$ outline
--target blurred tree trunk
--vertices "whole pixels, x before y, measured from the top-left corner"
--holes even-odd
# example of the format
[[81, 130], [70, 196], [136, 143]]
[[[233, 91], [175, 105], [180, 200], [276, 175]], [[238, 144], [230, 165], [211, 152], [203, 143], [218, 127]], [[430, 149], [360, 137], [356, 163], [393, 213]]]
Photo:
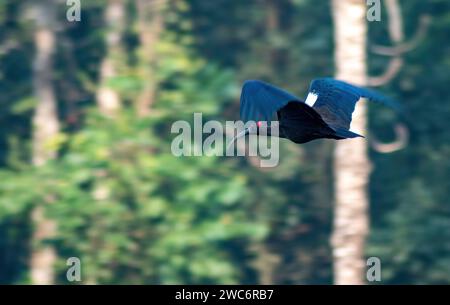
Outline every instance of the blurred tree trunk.
[[[41, 1], [34, 8], [36, 27], [34, 34], [34, 38], [36, 49], [36, 53], [34, 61], [33, 72], [34, 93], [37, 100], [37, 104], [33, 120], [33, 164], [36, 166], [42, 166], [50, 159], [55, 157], [56, 152], [50, 148], [48, 144], [51, 139], [55, 138], [59, 131], [59, 124], [57, 110], [57, 102], [52, 82], [52, 57], [55, 50], [55, 34], [53, 30], [55, 23], [55, 4], [50, 1]], [[32, 218], [34, 223], [33, 244], [30, 267], [31, 275], [31, 280], [33, 284], [52, 284], [54, 280], [53, 266], [56, 259], [56, 253], [52, 246], [42, 245], [45, 240], [53, 237], [56, 229], [56, 224], [51, 220], [46, 218], [44, 213], [45, 209], [41, 204], [32, 211]], [[50, 203], [50, 198], [46, 203]]]
[[97, 101], [100, 111], [104, 114], [110, 116], [116, 114], [121, 105], [119, 94], [108, 85], [108, 81], [112, 78], [117, 76], [120, 64], [124, 60], [123, 51], [121, 44], [122, 35], [125, 27], [125, 5], [123, 0], [108, 0], [104, 16], [107, 30], [106, 41], [107, 53], [101, 64], [100, 77], [100, 86], [97, 92]]
[[157, 81], [154, 72], [154, 66], [157, 59], [156, 56], [156, 47], [164, 24], [163, 15], [165, 0], [136, 0], [136, 5], [138, 13], [138, 29], [140, 42], [141, 46], [139, 52], [140, 63], [142, 68], [141, 72], [141, 76], [145, 83], [143, 88], [137, 99], [136, 107], [138, 116], [147, 116], [150, 112], [151, 106], [154, 102], [157, 88]]
[[[334, 284], [364, 284], [365, 267], [364, 254], [365, 239], [368, 232], [368, 208], [367, 187], [370, 170], [370, 165], [367, 155], [367, 146], [364, 139], [357, 139], [338, 141], [336, 145], [334, 159], [335, 193], [334, 228], [332, 239], [334, 270]], [[366, 6], [365, 1], [357, 0], [333, 0], [332, 5], [335, 34], [335, 54], [336, 74], [337, 78], [357, 84], [364, 85], [366, 81], [366, 36], [367, 32], [366, 15]], [[365, 134], [366, 126], [366, 107], [365, 102], [360, 102], [353, 115], [352, 129], [359, 133]]]
[[[254, 264], [255, 269], [258, 271], [259, 277], [259, 284], [267, 285], [274, 284], [275, 280], [275, 272], [281, 260], [281, 258], [279, 254], [272, 250], [271, 243], [268, 240], [252, 245], [252, 251], [257, 254]], [[280, 2], [273, 0], [265, 0], [266, 8], [266, 14], [265, 18], [266, 26], [266, 39], [270, 40], [271, 35], [276, 35], [279, 30], [280, 24], [280, 7], [279, 9]], [[279, 53], [277, 48], [273, 47], [269, 47], [266, 54], [267, 62], [270, 67], [271, 72], [277, 71], [277, 61]]]

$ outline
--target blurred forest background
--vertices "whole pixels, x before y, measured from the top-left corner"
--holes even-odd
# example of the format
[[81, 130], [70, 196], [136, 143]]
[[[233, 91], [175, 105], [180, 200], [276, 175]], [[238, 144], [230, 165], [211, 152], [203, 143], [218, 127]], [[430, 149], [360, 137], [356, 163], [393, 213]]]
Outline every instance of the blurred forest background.
[[[174, 157], [170, 151], [172, 122], [181, 119], [192, 121], [193, 112], [202, 112], [204, 119], [238, 120], [240, 84], [247, 79], [264, 79], [303, 97], [312, 78], [339, 75], [336, 52], [336, 14], [333, 22], [333, 10], [339, 0], [82, 0], [80, 22], [68, 22], [66, 0], [1, 0], [0, 11], [0, 283], [66, 283], [67, 257], [79, 257], [82, 264], [82, 283], [113, 284], [328, 284], [337, 283], [332, 248], [340, 246], [332, 241], [335, 198], [340, 198], [334, 182], [337, 176], [334, 150], [337, 142], [322, 139], [301, 146], [281, 140], [280, 165], [274, 169], [262, 169], [246, 158], [212, 157]], [[367, 57], [363, 59], [372, 85], [383, 85], [378, 89], [400, 101], [405, 109], [404, 119], [379, 105], [368, 105], [367, 142], [366, 166], [369, 184], [361, 186], [370, 206], [359, 211], [362, 223], [371, 226], [366, 239], [364, 230], [358, 233], [364, 242], [363, 257], [378, 256], [382, 263], [382, 284], [450, 284], [450, 40], [450, 2], [446, 0], [385, 1], [381, 1], [381, 22], [365, 20]], [[394, 150], [396, 136], [394, 126], [409, 130], [409, 142]], [[364, 0], [341, 0], [346, 3], [368, 9]], [[342, 34], [353, 30], [350, 23], [339, 28]]]

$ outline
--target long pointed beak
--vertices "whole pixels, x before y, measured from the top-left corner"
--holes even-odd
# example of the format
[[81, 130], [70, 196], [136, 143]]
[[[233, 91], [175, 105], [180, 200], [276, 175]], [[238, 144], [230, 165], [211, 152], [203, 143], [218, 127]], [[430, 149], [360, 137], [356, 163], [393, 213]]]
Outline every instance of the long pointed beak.
[[238, 139], [250, 133], [250, 128], [245, 128], [245, 129], [237, 134], [230, 142], [227, 146], [227, 151], [233, 143]]

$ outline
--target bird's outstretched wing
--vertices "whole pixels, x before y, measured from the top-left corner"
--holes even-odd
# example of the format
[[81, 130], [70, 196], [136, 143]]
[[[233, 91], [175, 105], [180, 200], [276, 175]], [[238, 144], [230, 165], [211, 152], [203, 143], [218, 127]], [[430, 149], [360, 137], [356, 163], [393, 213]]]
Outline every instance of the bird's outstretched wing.
[[362, 97], [367, 98], [372, 101], [383, 103], [393, 108], [398, 108], [398, 105], [392, 100], [381, 94], [369, 89], [352, 85], [348, 83], [331, 78], [314, 79], [311, 83], [308, 96], [305, 102], [320, 114], [322, 118], [329, 126], [335, 130], [344, 132], [349, 130], [353, 112], [357, 101]]
[[249, 80], [244, 83], [241, 94], [240, 103], [240, 114], [241, 118], [244, 122], [251, 121], [270, 121], [275, 112], [290, 102], [295, 101], [301, 102], [301, 100], [292, 94], [265, 82], [257, 80]]

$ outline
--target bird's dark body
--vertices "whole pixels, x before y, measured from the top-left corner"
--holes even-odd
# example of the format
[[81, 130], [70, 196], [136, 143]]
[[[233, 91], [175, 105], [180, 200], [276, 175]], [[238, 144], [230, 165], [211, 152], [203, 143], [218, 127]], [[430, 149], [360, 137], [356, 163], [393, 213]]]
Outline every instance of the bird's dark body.
[[277, 111], [278, 120], [279, 122], [279, 137], [288, 139], [299, 144], [308, 142], [319, 138], [342, 139], [342, 137], [338, 137], [332, 129], [326, 124], [318, 113], [306, 104], [293, 101], [288, 103], [288, 104]]

